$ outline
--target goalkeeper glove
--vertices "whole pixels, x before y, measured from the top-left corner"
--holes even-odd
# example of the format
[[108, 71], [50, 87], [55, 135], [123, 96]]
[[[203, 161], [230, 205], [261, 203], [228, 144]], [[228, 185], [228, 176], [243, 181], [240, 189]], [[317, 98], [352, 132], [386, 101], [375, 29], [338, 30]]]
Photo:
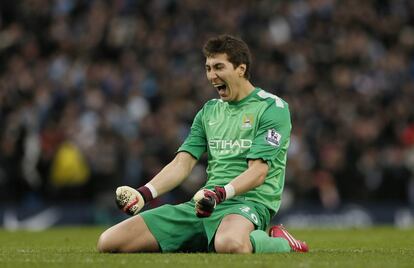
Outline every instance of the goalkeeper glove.
[[195, 205], [195, 209], [197, 217], [201, 218], [208, 217], [212, 214], [217, 204], [219, 204], [225, 200], [226, 198], [226, 191], [224, 187], [216, 186], [212, 192], [212, 190], [204, 189], [199, 190], [194, 196]]
[[127, 186], [121, 186], [116, 189], [116, 203], [118, 207], [126, 213], [130, 215], [136, 215], [144, 207], [145, 203], [150, 201], [154, 199], [157, 195], [156, 191], [153, 186], [148, 183], [148, 184], [137, 189]]

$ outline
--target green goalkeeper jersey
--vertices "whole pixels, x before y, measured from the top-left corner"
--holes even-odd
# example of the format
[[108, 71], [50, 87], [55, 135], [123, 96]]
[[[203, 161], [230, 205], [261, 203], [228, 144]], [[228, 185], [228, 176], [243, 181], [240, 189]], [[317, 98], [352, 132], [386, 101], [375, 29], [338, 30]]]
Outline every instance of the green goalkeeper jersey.
[[269, 169], [265, 182], [261, 185], [235, 198], [241, 198], [263, 204], [274, 213], [279, 209], [284, 183], [287, 154], [290, 138], [291, 124], [288, 104], [282, 99], [259, 88], [255, 88], [251, 94], [237, 102], [225, 102], [219, 99], [215, 99], [208, 101], [195, 117], [189, 135], [178, 151], [186, 151], [198, 160], [205, 151], [208, 155], [207, 180], [205, 187], [211, 189], [215, 186], [224, 186], [248, 168], [248, 159], [262, 159], [267, 162]]

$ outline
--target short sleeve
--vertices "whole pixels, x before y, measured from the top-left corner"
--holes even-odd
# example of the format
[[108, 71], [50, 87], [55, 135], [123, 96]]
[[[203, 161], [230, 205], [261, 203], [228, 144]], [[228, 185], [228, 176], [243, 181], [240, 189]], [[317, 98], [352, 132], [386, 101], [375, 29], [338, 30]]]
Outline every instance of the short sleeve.
[[262, 159], [266, 161], [271, 161], [277, 158], [279, 153], [283, 150], [285, 154], [289, 145], [291, 128], [291, 124], [290, 113], [286, 102], [283, 108], [271, 104], [264, 112], [259, 121], [258, 130], [246, 159]]
[[205, 131], [203, 125], [203, 108], [196, 115], [192, 124], [190, 132], [188, 136], [184, 142], [177, 151], [178, 152], [185, 151], [189, 153], [198, 160], [206, 150], [206, 146], [207, 144]]

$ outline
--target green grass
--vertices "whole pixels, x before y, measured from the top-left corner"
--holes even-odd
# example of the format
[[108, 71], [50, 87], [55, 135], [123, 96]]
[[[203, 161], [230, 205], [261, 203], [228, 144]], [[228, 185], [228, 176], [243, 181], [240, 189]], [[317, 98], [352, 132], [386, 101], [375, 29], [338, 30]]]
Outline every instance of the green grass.
[[57, 228], [42, 232], [28, 232], [22, 231], [10, 232], [0, 229], [0, 267], [28, 267], [32, 268], [43, 267], [134, 267], [138, 268], [165, 267], [177, 267], [232, 268], [247, 267], [251, 268], [270, 267], [414, 267], [414, 229], [402, 230], [386, 227], [366, 229], [330, 230], [321, 229], [313, 230], [290, 230], [296, 237], [307, 241], [312, 251], [307, 254], [292, 253], [288, 254], [264, 254], [242, 255], [210, 254], [98, 254], [95, 249], [96, 240], [103, 228], [79, 227], [81, 228]]

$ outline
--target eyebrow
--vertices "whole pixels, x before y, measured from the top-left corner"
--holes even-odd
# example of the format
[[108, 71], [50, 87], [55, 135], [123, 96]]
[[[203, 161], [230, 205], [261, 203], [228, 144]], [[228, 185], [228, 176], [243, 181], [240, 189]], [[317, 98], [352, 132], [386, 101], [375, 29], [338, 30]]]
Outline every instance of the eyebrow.
[[209, 64], [205, 64], [205, 67], [211, 67], [211, 66], [215, 67], [224, 66], [225, 64], [221, 62], [217, 62], [219, 63], [215, 63], [211, 65]]

